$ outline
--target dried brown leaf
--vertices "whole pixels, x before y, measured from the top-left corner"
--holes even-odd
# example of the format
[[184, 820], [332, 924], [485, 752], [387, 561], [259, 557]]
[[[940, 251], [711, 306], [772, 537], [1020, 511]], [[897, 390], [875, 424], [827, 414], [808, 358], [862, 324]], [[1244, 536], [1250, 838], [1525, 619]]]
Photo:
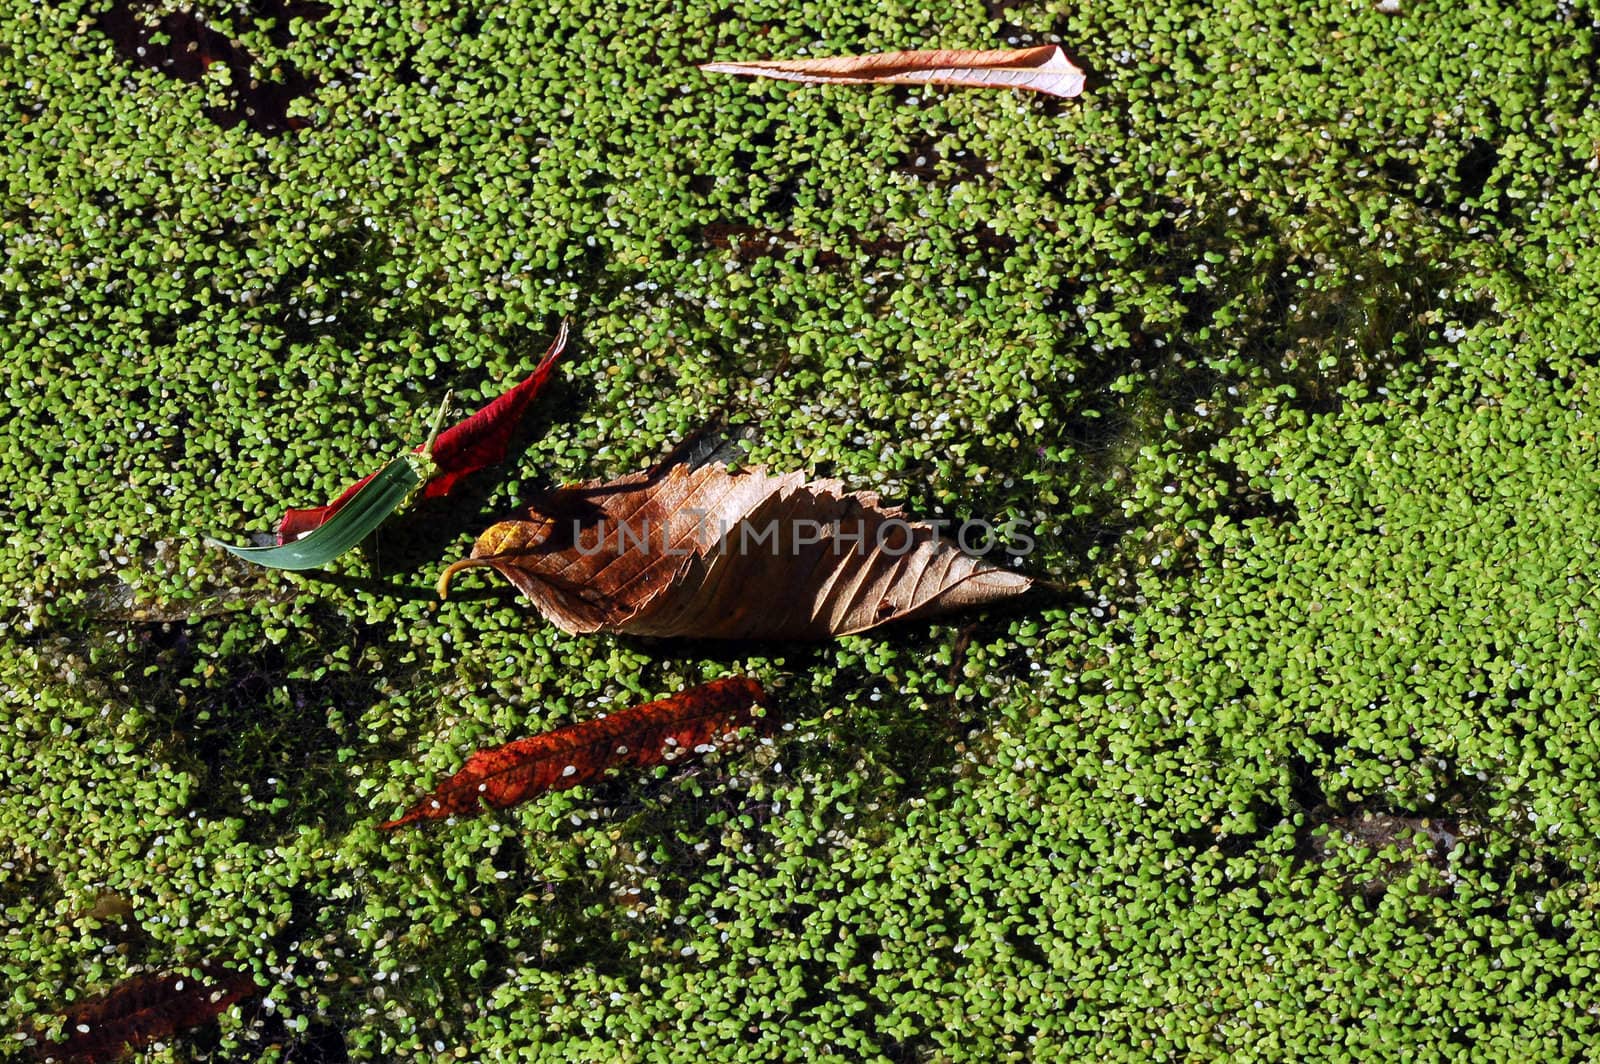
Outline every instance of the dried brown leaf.
[[774, 475], [758, 468], [731, 472], [722, 465], [677, 466], [559, 490], [531, 505], [526, 519], [498, 522], [479, 537], [470, 558], [450, 566], [440, 579], [441, 596], [458, 570], [486, 564], [508, 578], [552, 622], [569, 633], [615, 632], [646, 636], [733, 639], [820, 639], [856, 633], [893, 621], [927, 616], [1016, 596], [1032, 585], [1028, 577], [996, 568], [960, 551], [930, 524], [907, 521], [899, 510], [882, 508], [875, 493], [848, 493], [836, 479], [808, 482], [800, 472]]
[[871, 55], [792, 60], [770, 60], [701, 64], [702, 71], [767, 77], [804, 82], [922, 84], [1023, 89], [1061, 97], [1074, 97], [1083, 93], [1085, 73], [1072, 63], [1058, 45], [1044, 45], [1025, 49], [898, 51]]

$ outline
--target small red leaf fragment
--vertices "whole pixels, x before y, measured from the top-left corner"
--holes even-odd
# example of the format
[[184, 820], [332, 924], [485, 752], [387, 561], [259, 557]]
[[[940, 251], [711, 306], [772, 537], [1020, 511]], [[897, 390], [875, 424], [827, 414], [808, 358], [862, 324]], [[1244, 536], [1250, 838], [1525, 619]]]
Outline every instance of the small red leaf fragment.
[[506, 808], [546, 792], [592, 783], [612, 768], [652, 766], [689, 755], [751, 721], [751, 709], [766, 698], [759, 684], [746, 676], [722, 679], [600, 718], [577, 723], [474, 753], [462, 768], [399, 818], [378, 825], [386, 831], [414, 822], [479, 812], [480, 801], [494, 808]]
[[[447, 496], [461, 478], [504, 460], [518, 424], [547, 381], [565, 346], [569, 327], [564, 323], [535, 370], [524, 380], [463, 421], [442, 432], [436, 441], [432, 455], [436, 470], [420, 494], [426, 499]], [[376, 471], [351, 485], [326, 507], [287, 510], [277, 532], [278, 544], [290, 542], [325, 523], [376, 475]]]
[[261, 992], [251, 976], [208, 963], [200, 965], [205, 978], [197, 979], [175, 972], [143, 975], [127, 980], [103, 996], [73, 1006], [63, 1014], [65, 1040], [52, 1043], [42, 1042], [36, 1049], [41, 1058], [91, 1064], [119, 1059], [126, 1053], [209, 1021], [234, 1004]]

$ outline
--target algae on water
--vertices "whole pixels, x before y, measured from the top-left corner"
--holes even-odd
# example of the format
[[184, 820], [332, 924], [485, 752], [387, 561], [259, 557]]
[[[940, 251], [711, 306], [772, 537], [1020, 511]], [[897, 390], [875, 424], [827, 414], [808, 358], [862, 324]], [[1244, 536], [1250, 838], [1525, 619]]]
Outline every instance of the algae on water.
[[[192, 81], [124, 55], [101, 7], [0, 0], [0, 375], [0, 705], [0, 1030], [17, 1031], [138, 971], [210, 959], [256, 975], [266, 1000], [155, 1053], [157, 1060], [945, 1060], [1572, 1056], [1596, 1039], [1596, 593], [1600, 260], [1589, 224], [1600, 192], [1592, 4], [1201, 4], [649, 5], [199, 4], [192, 11], [251, 65], [220, 57]], [[549, 485], [626, 474], [721, 412], [753, 436], [748, 462], [869, 484], [918, 515], [1026, 522], [1038, 543], [1024, 569], [1071, 590], [1037, 604], [809, 647], [711, 648], [562, 635], [495, 588], [436, 605], [430, 585], [484, 524]], [[376, 468], [450, 386], [470, 408], [524, 370], [564, 315], [583, 326], [544, 407], [553, 423], [453, 507], [376, 539], [320, 577], [251, 572], [198, 540], [340, 490], [352, 461]], [[375, 825], [485, 747], [736, 672], [761, 681], [790, 725], [744, 755], [584, 787], [441, 829], [387, 837]], [[1024, 46], [1059, 38], [1091, 75], [1082, 98], [734, 82], [695, 70], [714, 57]], [[276, 130], [232, 120], [250, 80], [300, 85]]]

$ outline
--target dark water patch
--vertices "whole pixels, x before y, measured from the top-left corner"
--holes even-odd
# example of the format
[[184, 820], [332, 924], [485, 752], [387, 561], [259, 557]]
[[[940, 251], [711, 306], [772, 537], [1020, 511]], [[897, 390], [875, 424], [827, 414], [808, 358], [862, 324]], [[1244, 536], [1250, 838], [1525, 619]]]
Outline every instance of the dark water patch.
[[1488, 181], [1498, 165], [1500, 157], [1498, 149], [1490, 142], [1481, 138], [1473, 138], [1467, 145], [1457, 164], [1455, 174], [1460, 196], [1467, 201], [1475, 200], [1482, 196]]
[[[258, 59], [228, 37], [209, 26], [193, 11], [168, 12], [149, 22], [155, 10], [128, 0], [118, 0], [96, 20], [96, 27], [110, 37], [118, 54], [125, 60], [192, 84], [200, 84], [213, 64], [222, 64], [230, 74], [225, 92], [231, 103], [226, 107], [207, 107], [205, 114], [225, 129], [243, 123], [259, 134], [278, 135], [309, 127], [309, 120], [287, 114], [294, 100], [312, 94], [320, 84], [313, 78], [285, 64], [278, 64], [284, 73], [281, 81], [261, 81], [250, 74]], [[296, 19], [312, 22], [325, 18], [333, 9], [323, 3], [297, 3], [290, 0], [253, 0], [251, 14], [272, 23], [271, 38], [279, 48], [289, 43], [289, 23]]]

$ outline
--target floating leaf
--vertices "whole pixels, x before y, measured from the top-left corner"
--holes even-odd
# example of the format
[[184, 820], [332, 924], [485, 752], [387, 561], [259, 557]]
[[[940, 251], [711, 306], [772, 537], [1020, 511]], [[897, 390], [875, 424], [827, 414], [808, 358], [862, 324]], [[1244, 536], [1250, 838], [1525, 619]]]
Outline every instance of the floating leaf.
[[379, 825], [385, 831], [415, 822], [478, 812], [482, 803], [494, 808], [506, 808], [546, 792], [591, 783], [611, 768], [652, 766], [697, 752], [752, 720], [751, 709], [766, 698], [758, 682], [745, 677], [731, 677], [705, 684], [660, 700], [474, 753], [460, 770], [402, 816]]
[[89, 1063], [115, 1060], [130, 1051], [209, 1021], [235, 1003], [254, 996], [260, 989], [251, 976], [208, 963], [200, 965], [204, 978], [172, 973], [143, 975], [128, 980], [101, 997], [75, 1005], [64, 1013], [64, 1041], [40, 1043], [36, 1054], [43, 1060]]
[[207, 538], [207, 544], [219, 547], [247, 561], [274, 568], [297, 571], [317, 568], [326, 564], [361, 542], [399, 508], [425, 480], [426, 467], [418, 455], [408, 454], [394, 460], [362, 485], [333, 518], [301, 538], [274, 546], [242, 547]]
[[1031, 585], [1029, 578], [983, 563], [940, 536], [934, 525], [907, 521], [898, 509], [883, 509], [873, 493], [847, 493], [839, 480], [807, 482], [801, 473], [773, 475], [757, 468], [731, 472], [723, 465], [678, 465], [605, 483], [593, 482], [557, 491], [531, 506], [526, 519], [498, 522], [479, 537], [470, 557], [445, 569], [438, 587], [443, 596], [455, 572], [474, 566], [490, 566], [512, 581], [550, 621], [569, 633], [616, 632], [646, 636], [740, 639], [819, 639], [860, 632], [891, 621], [931, 615], [1019, 595]]
[[[431, 447], [435, 471], [422, 492], [424, 499], [447, 496], [460, 479], [483, 468], [503, 461], [521, 418], [543, 388], [565, 346], [570, 328], [565, 320], [540, 362], [528, 377], [464, 421], [442, 432]], [[376, 473], [354, 483], [335, 500], [323, 507], [287, 511], [278, 528], [278, 543], [287, 543], [324, 524], [351, 502]]]
[[526, 379], [462, 422], [440, 433], [437, 422], [426, 443], [355, 483], [327, 506], [303, 510], [288, 510], [279, 525], [277, 546], [237, 547], [210, 538], [206, 541], [248, 561], [278, 569], [299, 570], [319, 568], [361, 542], [416, 493], [427, 499], [448, 495], [461, 478], [504, 459], [519, 421], [546, 382], [567, 341], [568, 325], [564, 321], [540, 363]]
[[1077, 97], [1084, 89], [1085, 73], [1072, 63], [1057, 44], [1021, 49], [898, 51], [871, 55], [791, 60], [768, 60], [701, 64], [701, 71], [756, 76], [804, 82], [918, 84], [1023, 89], [1061, 97]]

